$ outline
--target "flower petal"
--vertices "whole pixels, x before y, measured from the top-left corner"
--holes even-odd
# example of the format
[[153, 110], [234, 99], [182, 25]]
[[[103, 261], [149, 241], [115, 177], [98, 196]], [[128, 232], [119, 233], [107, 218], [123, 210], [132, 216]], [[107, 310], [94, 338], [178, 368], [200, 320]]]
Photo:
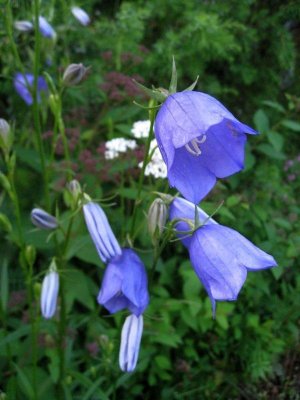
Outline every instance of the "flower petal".
[[176, 156], [174, 157], [174, 161], [171, 168], [168, 172], [168, 178], [171, 186], [177, 188], [185, 198], [196, 204], [200, 202], [210, 191], [216, 183], [216, 176], [206, 168], [200, 164], [199, 159], [200, 158], [190, 154], [184, 147], [176, 150]]
[[243, 169], [244, 165], [244, 149], [247, 139], [245, 134], [237, 129], [233, 123], [227, 120], [223, 120], [223, 121], [207, 130], [205, 142], [200, 145], [202, 153], [198, 156], [199, 162], [204, 167], [205, 167], [217, 177], [220, 178], [224, 178], [233, 174]]
[[126, 249], [122, 249], [122, 254], [111, 259], [106, 269], [100, 291], [98, 297], [98, 302], [106, 308], [112, 313], [124, 308], [128, 308], [131, 312], [137, 316], [143, 313], [149, 302], [148, 285], [147, 277], [144, 265], [138, 256], [133, 250], [124, 248]]
[[227, 247], [227, 242], [224, 240], [220, 242], [219, 237], [214, 235], [218, 231], [219, 225], [212, 224], [200, 228], [194, 233], [192, 241], [189, 248], [191, 261], [197, 275], [205, 287], [208, 293], [216, 300], [236, 300], [237, 296], [245, 281], [247, 275], [247, 271], [245, 267], [241, 265], [237, 259]]
[[[200, 224], [201, 223], [212, 224], [216, 224], [218, 223], [211, 218], [199, 207], [197, 207], [192, 203], [182, 198], [179, 197], [174, 199], [170, 205], [169, 212], [169, 218], [171, 221], [175, 219], [188, 219], [195, 222], [195, 206], [197, 211]], [[176, 230], [182, 232], [186, 231], [190, 231], [191, 229], [187, 222], [181, 221], [176, 224]], [[191, 236], [188, 236], [183, 233], [176, 235], [180, 238], [182, 243], [188, 248], [191, 242]]]

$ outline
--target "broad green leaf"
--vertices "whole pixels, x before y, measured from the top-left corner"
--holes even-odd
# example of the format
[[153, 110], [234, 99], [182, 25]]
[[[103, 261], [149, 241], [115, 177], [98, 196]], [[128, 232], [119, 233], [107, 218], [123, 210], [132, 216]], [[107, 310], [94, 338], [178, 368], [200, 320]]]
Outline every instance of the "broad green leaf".
[[263, 104], [269, 106], [269, 107], [274, 109], [282, 113], [285, 113], [286, 111], [284, 107], [280, 104], [276, 102], [267, 100], [262, 102]]
[[35, 398], [35, 395], [34, 390], [31, 383], [28, 378], [27, 374], [25, 374], [24, 370], [20, 368], [17, 364], [13, 363], [14, 366], [17, 372], [18, 380], [20, 387], [22, 390], [25, 395], [26, 393], [27, 398], [30, 400]]
[[21, 161], [28, 166], [37, 172], [41, 172], [41, 169], [40, 158], [38, 154], [35, 150], [29, 148], [25, 148], [17, 146], [16, 151], [17, 159]]
[[260, 109], [255, 113], [254, 118], [254, 123], [256, 128], [260, 133], [264, 133], [268, 131], [269, 127], [269, 120], [266, 114], [263, 110]]
[[282, 149], [283, 148], [284, 140], [283, 136], [277, 132], [273, 131], [268, 131], [267, 135], [269, 141], [277, 152], [280, 152]]
[[79, 301], [82, 304], [91, 310], [95, 308], [95, 296], [94, 290], [97, 289], [96, 285], [92, 282], [90, 278], [81, 271], [77, 269], [69, 269], [64, 272], [65, 286], [65, 293], [67, 306], [67, 310], [71, 309], [75, 300]]
[[0, 341], [0, 347], [12, 343], [17, 340], [23, 337], [24, 336], [28, 335], [31, 329], [32, 328], [28, 325], [21, 325], [17, 330], [9, 334], [4, 338]]
[[298, 132], [300, 132], [300, 123], [292, 120], [285, 120], [281, 121], [281, 124], [287, 128], [288, 128], [293, 131]]
[[71, 259], [72, 257], [76, 257], [81, 260], [98, 266], [102, 266], [102, 263], [97, 252], [94, 244], [90, 236], [87, 234], [75, 238], [71, 241], [66, 257], [67, 259]]
[[264, 144], [260, 144], [257, 148], [259, 151], [271, 158], [277, 159], [280, 160], [285, 160], [286, 158], [286, 156], [282, 153], [278, 151], [275, 150], [273, 146], [269, 145], [270, 144], [262, 143]]

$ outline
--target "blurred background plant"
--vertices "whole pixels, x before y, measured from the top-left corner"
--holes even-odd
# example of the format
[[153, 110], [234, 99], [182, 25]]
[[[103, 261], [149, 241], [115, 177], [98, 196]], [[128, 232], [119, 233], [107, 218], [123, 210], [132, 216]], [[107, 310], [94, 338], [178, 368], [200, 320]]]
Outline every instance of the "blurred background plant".
[[[72, 214], [68, 207], [71, 201], [65, 188], [67, 177], [77, 178], [91, 197], [108, 199], [105, 211], [119, 240], [125, 242], [131, 223], [133, 205], [138, 191], [137, 180], [145, 146], [145, 137], [132, 131], [133, 122], [148, 119], [147, 111], [133, 104], [133, 100], [148, 105], [144, 95], [131, 79], [150, 85], [168, 87], [171, 59], [175, 54], [179, 77], [179, 90], [185, 88], [199, 75], [197, 89], [217, 97], [238, 117], [262, 133], [248, 142], [245, 171], [219, 183], [201, 205], [209, 213], [224, 201], [216, 217], [218, 221], [237, 230], [275, 257], [280, 267], [257, 274], [250, 274], [237, 302], [218, 304], [216, 320], [212, 320], [209, 300], [190, 265], [185, 249], [176, 242], [168, 246], [159, 260], [155, 278], [155, 286], [151, 286], [151, 304], [145, 315], [145, 329], [138, 368], [134, 374], [121, 374], [117, 364], [121, 315], [110, 316], [95, 302], [104, 268], [85, 229], [82, 217], [75, 218], [63, 271], [66, 314], [66, 334], [62, 338], [57, 331], [58, 320], [41, 320], [38, 307], [41, 281], [55, 252], [55, 240], [47, 240], [48, 233], [35, 230], [30, 221], [30, 210], [36, 206], [46, 206], [40, 158], [37, 147], [32, 111], [14, 89], [13, 81], [17, 73], [34, 73], [37, 50], [34, 31], [22, 32], [14, 28], [14, 22], [22, 20], [34, 21], [33, 1], [5, 1], [0, 4], [0, 76], [1, 82], [0, 117], [8, 121], [14, 136], [13, 153], [1, 159], [1, 182], [3, 190], [0, 196], [1, 270], [0, 386], [2, 399], [56, 398], [58, 383], [63, 389], [62, 399], [81, 399], [185, 399], [299, 399], [300, 363], [299, 332], [300, 279], [299, 274], [300, 225], [299, 221], [300, 129], [299, 66], [300, 14], [298, 1], [217, 0], [200, 2], [196, 0], [109, 1], [91, 0], [78, 3], [92, 19], [88, 26], [82, 25], [71, 12], [71, 1], [41, 1], [40, 12], [55, 29], [56, 38], [41, 37], [38, 74], [48, 81], [49, 92], [41, 97], [39, 112], [46, 162], [52, 214], [61, 209], [60, 219], [65, 229]], [[168, 189], [167, 180], [149, 172], [141, 194], [142, 205], [138, 211], [139, 233], [135, 246], [139, 249], [151, 249], [145, 214], [155, 197], [154, 192]], [[84, 81], [55, 95], [52, 87], [61, 88], [63, 72], [74, 62], [90, 68]], [[60, 362], [57, 348], [62, 348], [65, 354], [65, 378], [60, 383]], [[142, 250], [140, 254], [147, 267], [153, 262], [153, 252]], [[30, 283], [22, 275], [26, 265], [31, 269]], [[119, 139], [112, 156], [109, 141]], [[71, 160], [66, 159], [66, 144]], [[63, 93], [63, 105], [57, 101]], [[18, 202], [19, 216], [14, 211]]]

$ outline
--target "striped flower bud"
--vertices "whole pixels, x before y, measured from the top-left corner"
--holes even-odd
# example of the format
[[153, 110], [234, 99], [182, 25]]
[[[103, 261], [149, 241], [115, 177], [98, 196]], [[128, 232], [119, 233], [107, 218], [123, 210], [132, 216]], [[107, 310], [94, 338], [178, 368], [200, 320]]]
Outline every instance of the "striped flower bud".
[[21, 32], [28, 32], [32, 30], [33, 28], [33, 24], [29, 21], [16, 21], [14, 24], [15, 29]]
[[137, 317], [133, 314], [126, 318], [125, 322], [122, 329], [120, 350], [119, 357], [119, 364], [122, 371], [127, 372], [131, 372], [135, 369], [137, 362], [143, 329], [143, 314]]
[[58, 294], [59, 290], [59, 276], [56, 270], [56, 265], [54, 260], [50, 265], [49, 272], [45, 276], [42, 284], [41, 299], [41, 311], [44, 318], [49, 319], [53, 317], [56, 311]]
[[106, 216], [104, 212], [101, 207], [97, 204], [90, 201], [86, 204], [83, 207], [84, 216], [87, 227], [91, 237], [94, 243], [99, 256], [103, 262], [106, 262], [118, 255], [121, 255], [122, 252], [118, 242], [113, 233]]
[[45, 211], [39, 208], [34, 208], [31, 212], [31, 220], [34, 225], [39, 228], [48, 230], [55, 229], [58, 227], [58, 222], [56, 218]]
[[167, 206], [163, 200], [159, 198], [158, 198], [153, 201], [153, 202], [150, 207], [148, 213], [148, 229], [151, 236], [153, 240], [155, 240], [161, 236], [163, 232], [163, 230], [165, 226], [168, 215], [168, 210]]
[[71, 11], [73, 15], [83, 26], [87, 26], [90, 22], [90, 18], [88, 14], [81, 8], [76, 6], [75, 6], [71, 8]]
[[82, 63], [78, 63], [80, 64], [70, 64], [66, 69], [63, 75], [63, 81], [64, 85], [69, 86], [73, 86], [77, 85], [83, 81], [85, 79], [90, 68], [85, 67]]

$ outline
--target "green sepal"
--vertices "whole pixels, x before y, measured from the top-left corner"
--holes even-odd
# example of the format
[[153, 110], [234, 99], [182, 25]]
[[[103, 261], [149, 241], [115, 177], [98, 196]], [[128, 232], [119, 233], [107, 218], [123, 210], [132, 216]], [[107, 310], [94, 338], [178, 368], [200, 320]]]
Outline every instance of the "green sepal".
[[172, 70], [172, 72], [170, 84], [169, 89], [169, 93], [176, 93], [177, 89], [177, 73], [175, 59], [173, 55]]
[[161, 103], [165, 101], [167, 97], [167, 95], [162, 93], [160, 90], [156, 89], [150, 89], [144, 86], [135, 80], [133, 78], [133, 82], [141, 89], [151, 98]]
[[199, 74], [196, 79], [189, 87], [184, 90], [183, 91], [183, 92], [190, 91], [194, 90], [194, 89], [198, 82], [199, 76]]

